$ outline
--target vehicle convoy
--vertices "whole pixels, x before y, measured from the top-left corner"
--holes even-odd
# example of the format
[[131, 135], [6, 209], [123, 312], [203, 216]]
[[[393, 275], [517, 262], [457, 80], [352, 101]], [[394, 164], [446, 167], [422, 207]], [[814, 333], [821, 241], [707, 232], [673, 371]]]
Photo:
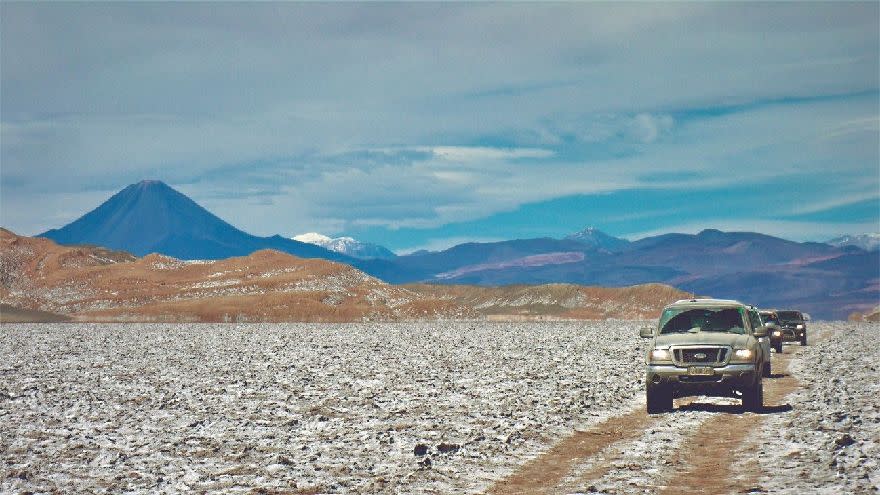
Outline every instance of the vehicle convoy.
[[772, 346], [778, 354], [783, 352], [783, 341], [781, 325], [777, 314], [775, 310], [761, 310], [759, 313], [763, 322], [768, 328], [769, 338]]
[[768, 359], [759, 339], [767, 336], [767, 327], [761, 324], [756, 312], [752, 315], [749, 307], [739, 301], [712, 299], [691, 299], [678, 301], [664, 308], [656, 328], [643, 328], [639, 334], [644, 338], [653, 338], [646, 357], [646, 387], [647, 411], [652, 414], [673, 410], [673, 398], [700, 395], [740, 398], [745, 410], [758, 411], [763, 407], [763, 369]]
[[780, 328], [782, 332], [782, 340], [786, 342], [794, 341], [799, 342], [803, 346], [807, 346], [807, 328], [806, 324], [807, 318], [801, 311], [789, 310], [781, 311], [776, 311], [780, 321]]

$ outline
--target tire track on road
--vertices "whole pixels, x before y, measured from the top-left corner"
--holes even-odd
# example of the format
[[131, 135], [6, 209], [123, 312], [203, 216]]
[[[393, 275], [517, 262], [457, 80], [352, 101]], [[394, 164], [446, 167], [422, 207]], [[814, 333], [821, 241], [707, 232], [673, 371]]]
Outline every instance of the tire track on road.
[[[739, 461], [743, 451], [742, 446], [752, 440], [752, 433], [762, 429], [766, 414], [779, 413], [791, 410], [791, 406], [785, 402], [788, 396], [800, 386], [800, 382], [789, 372], [791, 362], [802, 350], [798, 346], [787, 353], [774, 354], [774, 378], [765, 383], [764, 409], [761, 413], [735, 413], [736, 406], [716, 406], [721, 413], [705, 421], [691, 437], [690, 448], [682, 449], [683, 455], [677, 460], [680, 467], [677, 475], [669, 480], [661, 495], [695, 495], [709, 493], [718, 494], [740, 492], [758, 479], [761, 468], [751, 463], [746, 464], [752, 467], [750, 476], [733, 477], [732, 465], [737, 472], [743, 471], [743, 463]], [[824, 340], [825, 334], [813, 339], [814, 344]], [[684, 405], [685, 409], [696, 405]], [[755, 446], [749, 445], [747, 451]]]
[[559, 484], [573, 469], [612, 444], [638, 438], [654, 420], [644, 410], [642, 405], [638, 410], [610, 418], [585, 431], [577, 431], [554, 446], [547, 452], [528, 462], [509, 477], [499, 482], [487, 492], [491, 495], [509, 495], [532, 494], [537, 495], [557, 493], [556, 489]]
[[[666, 487], [659, 492], [663, 495], [741, 492], [745, 483], [757, 481], [761, 467], [750, 463], [751, 475], [734, 477], [731, 469], [746, 443], [746, 450], [755, 446], [747, 445], [754, 431], [760, 431], [767, 414], [782, 413], [792, 408], [784, 400], [799, 387], [799, 381], [789, 373], [789, 364], [800, 352], [800, 346], [786, 346], [787, 352], [774, 355], [772, 378], [765, 381], [765, 406], [761, 413], [744, 413], [739, 405], [698, 402], [691, 398], [677, 400], [678, 410], [716, 413], [702, 420], [698, 427], [683, 424], [680, 428], [693, 428], [691, 432], [686, 432], [682, 447], [670, 452], [674, 475], [652, 480], [652, 487]], [[606, 420], [585, 431], [578, 431], [564, 439], [540, 456], [528, 462], [517, 471], [491, 488], [487, 493], [491, 495], [540, 494], [572, 493], [571, 476], [575, 476], [579, 487], [587, 487], [615, 469], [614, 464], [622, 458], [624, 449], [609, 455], [597, 455], [616, 444], [623, 446], [628, 442], [637, 440], [663, 416], [650, 416], [645, 413], [642, 408]], [[814, 344], [821, 342], [827, 336], [815, 335]], [[743, 470], [743, 462], [736, 465], [737, 473]], [[586, 468], [578, 474], [578, 468]]]

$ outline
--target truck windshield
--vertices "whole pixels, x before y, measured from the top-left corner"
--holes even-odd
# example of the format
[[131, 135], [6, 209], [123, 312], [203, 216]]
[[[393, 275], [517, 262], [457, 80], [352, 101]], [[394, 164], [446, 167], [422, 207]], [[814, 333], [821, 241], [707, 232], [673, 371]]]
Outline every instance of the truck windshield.
[[780, 320], [785, 321], [796, 321], [800, 322], [803, 321], [803, 317], [801, 313], [796, 311], [778, 311], [777, 314]]
[[774, 323], [778, 324], [779, 322], [778, 318], [772, 313], [760, 313], [762, 320], [766, 323]]
[[659, 334], [709, 332], [720, 332], [741, 334], [745, 333], [742, 310], [738, 308], [699, 308], [695, 309], [683, 308], [669, 308], [664, 311], [659, 322], [660, 328]]

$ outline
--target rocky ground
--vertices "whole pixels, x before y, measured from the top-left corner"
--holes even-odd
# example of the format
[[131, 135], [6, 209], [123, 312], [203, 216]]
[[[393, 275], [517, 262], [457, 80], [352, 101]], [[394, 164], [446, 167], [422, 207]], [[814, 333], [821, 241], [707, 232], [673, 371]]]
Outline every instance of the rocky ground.
[[842, 323], [826, 324], [827, 339], [816, 345], [806, 347], [792, 364], [791, 371], [801, 382], [802, 387], [790, 397], [792, 412], [771, 416], [760, 435], [766, 447], [759, 450], [759, 464], [769, 467], [761, 483], [769, 492], [789, 494], [816, 493], [877, 493], [880, 489], [880, 324]]
[[459, 493], [479, 491], [554, 440], [630, 404], [640, 390], [641, 344], [635, 323], [613, 322], [598, 324], [546, 324], [538, 325], [450, 323], [315, 325], [4, 325], [0, 334], [0, 445], [4, 491], [178, 492], [182, 490], [248, 492], [253, 488], [341, 493]]
[[[176, 493], [180, 491], [242, 493], [482, 493], [576, 431], [599, 427], [607, 420], [643, 410], [643, 341], [637, 337], [638, 322], [607, 321], [584, 323], [468, 323], [187, 325], [83, 324], [3, 325], [0, 329], [0, 492]], [[834, 323], [811, 326], [829, 337], [792, 356], [792, 370], [806, 385], [791, 398], [791, 407], [766, 415], [758, 440], [760, 466], [788, 463], [747, 485], [772, 492], [872, 493], [877, 490], [878, 416], [877, 370], [880, 329], [876, 324]], [[700, 426], [731, 411], [679, 405], [680, 411], [633, 421], [641, 429], [579, 464], [544, 493], [590, 492], [629, 493], [662, 486], [677, 473], [678, 460], [667, 456]]]

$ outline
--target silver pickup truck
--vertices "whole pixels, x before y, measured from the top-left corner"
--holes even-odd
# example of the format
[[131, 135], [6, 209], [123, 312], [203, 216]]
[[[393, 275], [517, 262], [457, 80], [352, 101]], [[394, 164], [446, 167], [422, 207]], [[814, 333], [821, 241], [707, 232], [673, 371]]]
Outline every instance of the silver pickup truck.
[[763, 407], [763, 381], [764, 369], [769, 358], [760, 339], [766, 339], [768, 329], [749, 313], [751, 308], [739, 301], [712, 299], [693, 299], [678, 301], [664, 308], [656, 328], [643, 328], [640, 336], [653, 339], [646, 356], [646, 389], [647, 411], [652, 414], [673, 410], [673, 398], [698, 395], [741, 398], [745, 410], [758, 411]]

